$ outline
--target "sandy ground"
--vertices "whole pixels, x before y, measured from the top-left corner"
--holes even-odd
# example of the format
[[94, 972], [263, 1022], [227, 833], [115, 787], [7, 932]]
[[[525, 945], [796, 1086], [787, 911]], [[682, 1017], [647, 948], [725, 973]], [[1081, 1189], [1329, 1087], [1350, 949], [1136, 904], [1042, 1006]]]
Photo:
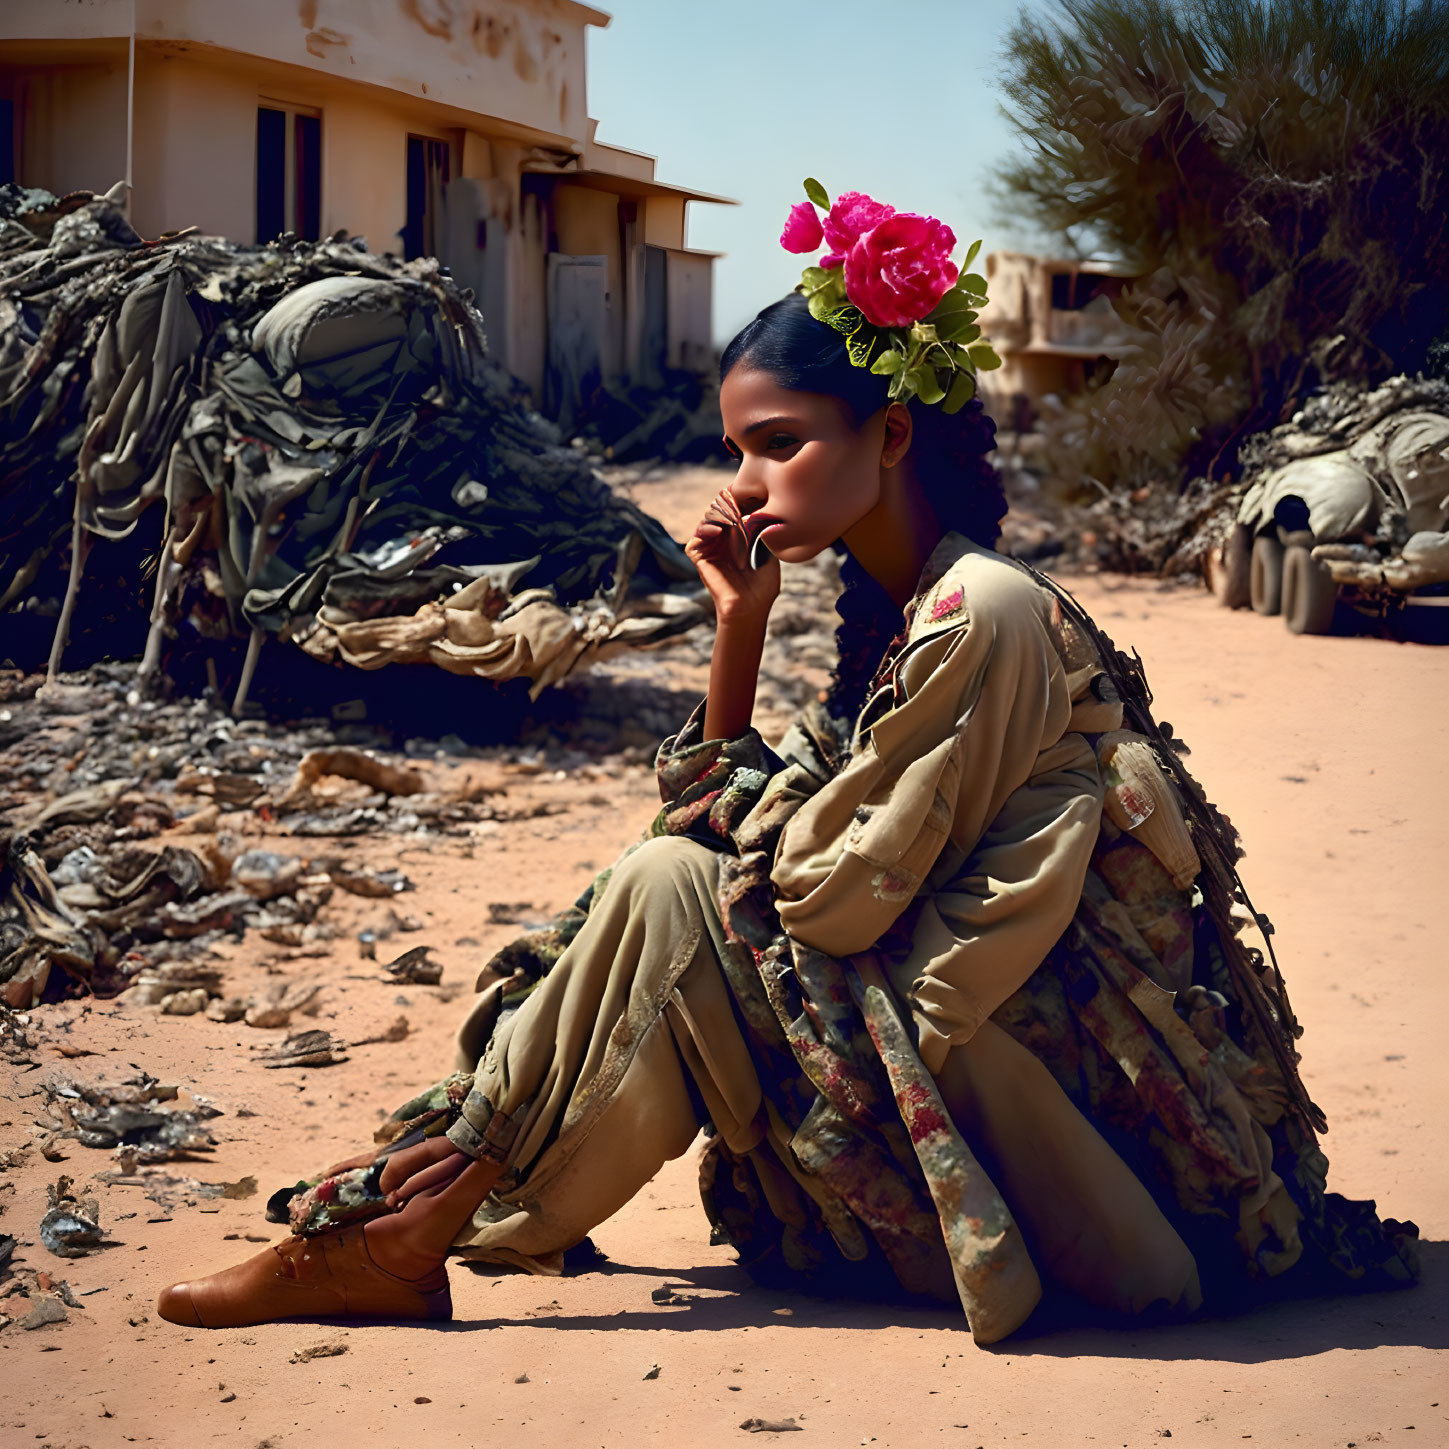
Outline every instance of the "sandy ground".
[[[1365, 639], [1292, 638], [1277, 621], [1219, 611], [1204, 594], [1098, 577], [1069, 581], [1105, 629], [1144, 654], [1162, 717], [1192, 744], [1194, 769], [1245, 835], [1247, 885], [1273, 920], [1295, 1007], [1306, 1026], [1306, 1080], [1331, 1121], [1332, 1186], [1422, 1226], [1426, 1282], [1414, 1292], [1281, 1305], [1248, 1316], [1140, 1333], [1079, 1329], [1024, 1335], [989, 1352], [974, 1348], [958, 1313], [825, 1302], [757, 1289], [708, 1238], [689, 1154], [594, 1235], [610, 1262], [603, 1270], [556, 1280], [453, 1269], [456, 1321], [435, 1327], [280, 1325], [207, 1334], [157, 1321], [153, 1299], [166, 1282], [224, 1265], [280, 1234], [261, 1219], [264, 1195], [367, 1141], [380, 1115], [451, 1066], [451, 1034], [478, 965], [518, 927], [489, 922], [490, 903], [524, 903], [538, 917], [567, 903], [643, 827], [655, 805], [652, 775], [640, 766], [587, 782], [519, 772], [506, 781], [511, 800], [558, 805], [562, 812], [463, 841], [356, 840], [351, 858], [406, 869], [419, 886], [404, 902], [426, 925], [401, 943], [430, 942], [447, 966], [441, 989], [382, 984], [345, 937], [332, 957], [271, 967], [325, 982], [320, 1024], [355, 1042], [406, 1015], [405, 1041], [356, 1047], [343, 1065], [269, 1072], [254, 1059], [269, 1033], [104, 1001], [39, 1008], [41, 1067], [0, 1079], [0, 1147], [29, 1142], [39, 1080], [59, 1069], [85, 1080], [120, 1076], [131, 1064], [203, 1092], [222, 1108], [214, 1157], [167, 1168], [213, 1183], [257, 1175], [260, 1195], [162, 1211], [135, 1187], [96, 1185], [109, 1245], [73, 1262], [54, 1258], [35, 1240], [46, 1184], [65, 1171], [83, 1184], [113, 1163], [72, 1142], [58, 1166], [35, 1152], [0, 1177], [0, 1229], [19, 1236], [23, 1261], [67, 1280], [82, 1305], [63, 1324], [0, 1330], [0, 1444], [42, 1446], [359, 1444], [747, 1444], [744, 1420], [795, 1418], [804, 1444], [1109, 1446], [1266, 1444], [1274, 1446], [1449, 1445], [1449, 1297], [1449, 1155], [1443, 1151], [1449, 1076], [1440, 1042], [1449, 1005], [1443, 913], [1449, 850], [1449, 776], [1441, 752], [1449, 700], [1449, 654]], [[702, 486], [657, 483], [636, 492], [674, 528], [694, 514]], [[229, 990], [264, 981], [276, 950], [249, 936], [227, 964]], [[345, 1352], [295, 1363], [297, 1351], [325, 1342]], [[356, 900], [345, 925], [365, 926], [377, 903]], [[697, 658], [671, 677], [691, 689], [703, 678]], [[667, 1283], [681, 1301], [656, 1305], [650, 1291]], [[0, 1306], [13, 1317], [28, 1307], [18, 1295]]]

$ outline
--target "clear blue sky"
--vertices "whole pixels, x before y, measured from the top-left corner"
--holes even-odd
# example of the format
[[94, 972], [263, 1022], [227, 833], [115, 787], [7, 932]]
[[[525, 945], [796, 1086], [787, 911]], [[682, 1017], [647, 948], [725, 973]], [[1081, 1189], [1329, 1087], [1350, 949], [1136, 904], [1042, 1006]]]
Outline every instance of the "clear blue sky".
[[687, 244], [725, 253], [715, 271], [715, 333], [722, 343], [761, 307], [793, 288], [805, 260], [783, 252], [777, 241], [789, 207], [803, 198], [800, 181], [816, 176], [832, 195], [859, 189], [902, 209], [939, 216], [953, 228], [962, 246], [983, 236], [985, 252], [1015, 241], [995, 221], [981, 186], [996, 157], [1019, 144], [999, 111], [997, 76], [1005, 37], [1021, 6], [1014, 0], [831, 0], [612, 0], [594, 0], [614, 17], [606, 30], [589, 30], [588, 111], [599, 120], [598, 140], [658, 156], [657, 178], [736, 198], [738, 208], [690, 202]]

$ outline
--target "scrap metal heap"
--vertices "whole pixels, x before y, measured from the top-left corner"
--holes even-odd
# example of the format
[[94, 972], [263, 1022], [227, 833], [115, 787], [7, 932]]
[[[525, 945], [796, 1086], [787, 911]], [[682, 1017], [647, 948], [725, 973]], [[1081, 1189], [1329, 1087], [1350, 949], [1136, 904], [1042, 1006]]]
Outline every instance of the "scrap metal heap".
[[50, 671], [59, 668], [94, 545], [154, 537], [142, 553], [156, 567], [142, 672], [154, 676], [169, 649], [229, 638], [247, 640], [233, 705], [244, 703], [264, 639], [283, 638], [318, 659], [365, 667], [424, 662], [494, 681], [525, 678], [534, 696], [581, 663], [674, 637], [705, 617], [694, 568], [657, 522], [614, 493], [551, 424], [519, 403], [507, 375], [488, 361], [481, 315], [433, 259], [404, 263], [343, 237], [243, 246], [189, 232], [142, 241], [109, 195], [44, 193], [0, 185], [0, 635], [17, 610], [56, 618]]

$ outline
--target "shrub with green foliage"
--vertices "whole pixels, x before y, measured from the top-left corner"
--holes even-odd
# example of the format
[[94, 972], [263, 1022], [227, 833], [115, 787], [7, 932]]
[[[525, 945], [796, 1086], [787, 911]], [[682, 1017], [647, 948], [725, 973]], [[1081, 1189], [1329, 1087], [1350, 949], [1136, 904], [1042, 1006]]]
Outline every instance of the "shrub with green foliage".
[[1009, 217], [1077, 253], [1122, 261], [1138, 276], [1114, 303], [1129, 338], [1108, 378], [1063, 406], [1049, 422], [1050, 452], [1062, 469], [1113, 488], [1232, 467], [1237, 439], [1281, 420], [1315, 386], [1347, 376], [1371, 381], [1422, 367], [1449, 320], [1449, 3], [1373, 0], [1058, 0], [1049, 19], [1023, 13], [1008, 41], [1007, 108], [1028, 146], [999, 170], [996, 196]]

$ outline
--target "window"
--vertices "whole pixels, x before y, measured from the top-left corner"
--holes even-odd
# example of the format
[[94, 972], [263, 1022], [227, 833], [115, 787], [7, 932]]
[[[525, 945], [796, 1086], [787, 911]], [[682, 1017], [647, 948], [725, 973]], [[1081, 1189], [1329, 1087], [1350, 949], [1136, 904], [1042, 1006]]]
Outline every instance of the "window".
[[1051, 274], [1052, 310], [1067, 311], [1083, 310], [1098, 297], [1117, 298], [1122, 292], [1123, 278], [1097, 273], [1071, 271]]
[[290, 108], [266, 106], [258, 108], [256, 151], [256, 240], [261, 244], [289, 231], [307, 240], [319, 239], [321, 219], [321, 174], [320, 115]]
[[15, 109], [13, 100], [6, 98], [0, 98], [0, 184], [14, 182], [18, 179], [16, 173], [16, 164]]
[[421, 256], [437, 256], [443, 237], [443, 193], [450, 178], [451, 146], [449, 141], [410, 135], [407, 140], [406, 223], [401, 232], [405, 258], [412, 259]]

